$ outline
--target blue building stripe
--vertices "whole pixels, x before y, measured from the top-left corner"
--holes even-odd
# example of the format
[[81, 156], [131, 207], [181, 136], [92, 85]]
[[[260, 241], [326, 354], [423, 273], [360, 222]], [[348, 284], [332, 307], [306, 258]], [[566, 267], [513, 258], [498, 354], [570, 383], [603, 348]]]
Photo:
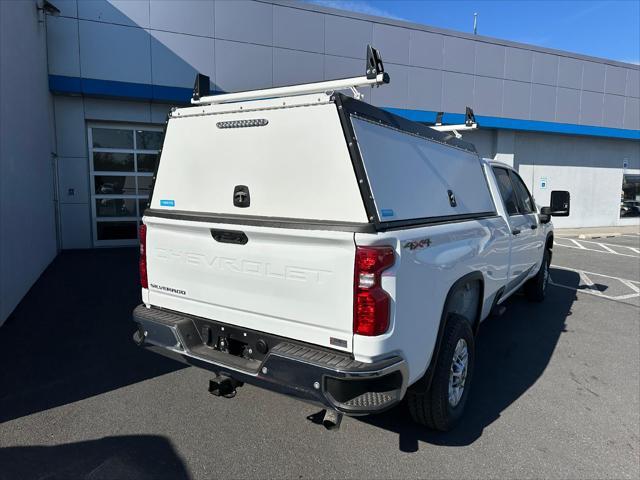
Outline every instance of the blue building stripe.
[[192, 94], [192, 89], [166, 86], [158, 86], [145, 84], [104, 80], [72, 77], [55, 75], [49, 75], [49, 88], [53, 93], [70, 94], [77, 94], [125, 99], [142, 100], [151, 100], [161, 102], [188, 104]]
[[190, 99], [192, 98], [193, 90], [188, 88], [154, 85], [152, 88], [153, 92], [152, 100], [163, 102], [175, 102], [187, 104], [190, 103]]
[[82, 78], [81, 81], [82, 94], [93, 96], [122, 97], [138, 99], [152, 99], [152, 86], [147, 84], [108, 81], [104, 80]]
[[49, 88], [51, 92], [58, 93], [67, 93], [76, 94], [81, 93], [81, 79], [76, 77], [72, 77], [55, 75], [49, 75]]
[[[85, 95], [173, 103], [188, 104], [192, 95], [192, 89], [186, 88], [104, 80], [72, 77], [56, 75], [49, 75], [49, 88], [53, 93]], [[508, 129], [526, 131], [546, 132], [564, 134], [603, 137], [640, 140], [640, 130], [623, 129], [583, 125], [484, 116], [476, 115], [477, 123], [483, 128]], [[391, 108], [385, 108], [390, 112], [418, 122], [434, 123], [438, 112], [432, 111]], [[464, 123], [464, 114], [446, 113], [443, 116], [443, 124], [455, 124]]]
[[[640, 140], [640, 131], [636, 130], [561, 123], [483, 116], [476, 115], [476, 119], [481, 128], [510, 129], [514, 130], [544, 132], [577, 135], [605, 137]], [[402, 116], [414, 121], [434, 123], [438, 112], [391, 108], [384, 108], [390, 112]], [[445, 124], [463, 124], [466, 117], [462, 114], [444, 113], [442, 121]]]

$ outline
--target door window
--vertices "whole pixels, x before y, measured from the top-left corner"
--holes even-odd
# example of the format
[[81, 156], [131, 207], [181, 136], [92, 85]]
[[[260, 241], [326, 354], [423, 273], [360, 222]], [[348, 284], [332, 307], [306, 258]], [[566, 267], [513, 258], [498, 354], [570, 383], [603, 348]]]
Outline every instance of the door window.
[[93, 221], [93, 236], [94, 246], [137, 244], [138, 227], [147, 202], [157, 164], [162, 141], [162, 128], [155, 126], [134, 126], [103, 124], [89, 127], [88, 131]]
[[509, 215], [514, 215], [518, 214], [517, 200], [514, 188], [507, 170], [503, 168], [494, 167], [493, 169], [503, 201]]
[[521, 214], [529, 214], [535, 212], [535, 205], [531, 196], [526, 186], [522, 180], [519, 175], [512, 171], [510, 172], [515, 191], [517, 200], [518, 208]]

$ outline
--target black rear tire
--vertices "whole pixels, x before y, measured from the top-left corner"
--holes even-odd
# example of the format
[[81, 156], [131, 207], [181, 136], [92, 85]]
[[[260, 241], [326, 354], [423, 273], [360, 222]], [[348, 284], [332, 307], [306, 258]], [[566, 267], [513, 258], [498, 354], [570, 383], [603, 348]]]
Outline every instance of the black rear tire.
[[[453, 313], [448, 315], [439, 354], [436, 360], [430, 387], [428, 389], [426, 375], [409, 388], [407, 395], [409, 411], [414, 421], [431, 429], [442, 431], [450, 431], [462, 417], [468, 396], [475, 363], [475, 349], [474, 338], [470, 323], [466, 318]], [[450, 401], [450, 379], [454, 377], [460, 379], [461, 375], [453, 376], [452, 370], [459, 371], [460, 362], [454, 363], [454, 356], [458, 357], [457, 352], [460, 348], [461, 340], [466, 348], [467, 355], [466, 368], [463, 375], [461, 396], [456, 396], [454, 403]]]
[[545, 249], [542, 264], [536, 276], [527, 281], [524, 286], [524, 293], [528, 300], [535, 302], [542, 302], [544, 299], [546, 294], [546, 290], [549, 280], [549, 271], [551, 255], [549, 249]]

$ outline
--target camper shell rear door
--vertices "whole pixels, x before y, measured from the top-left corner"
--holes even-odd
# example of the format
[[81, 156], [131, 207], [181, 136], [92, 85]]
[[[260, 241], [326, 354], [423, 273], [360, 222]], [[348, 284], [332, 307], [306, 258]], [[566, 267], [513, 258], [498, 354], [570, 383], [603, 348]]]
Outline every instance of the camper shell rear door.
[[351, 351], [352, 344], [353, 304], [354, 231], [367, 231], [370, 227], [336, 108], [326, 94], [310, 96], [188, 108], [176, 111], [169, 120], [150, 208], [146, 213], [149, 304], [233, 325], [332, 348]]

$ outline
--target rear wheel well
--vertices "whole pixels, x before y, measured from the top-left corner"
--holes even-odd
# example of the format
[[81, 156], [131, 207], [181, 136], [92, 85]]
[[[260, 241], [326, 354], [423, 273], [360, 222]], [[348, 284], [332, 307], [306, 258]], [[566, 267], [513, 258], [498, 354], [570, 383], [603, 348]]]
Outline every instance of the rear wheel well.
[[481, 302], [483, 290], [483, 283], [481, 279], [474, 278], [459, 284], [455, 285], [455, 289], [452, 290], [448, 296], [443, 315], [443, 320], [446, 320], [446, 316], [451, 313], [457, 314], [465, 318], [469, 321], [472, 328], [475, 333], [480, 318], [482, 307]]
[[416, 384], [421, 384], [425, 388], [429, 388], [432, 380], [434, 367], [440, 354], [441, 345], [444, 332], [449, 314], [454, 313], [463, 316], [470, 323], [473, 333], [476, 334], [479, 327], [481, 314], [483, 306], [484, 290], [484, 278], [481, 272], [477, 271], [465, 275], [456, 281], [451, 287], [446, 297], [440, 321], [435, 345], [431, 357], [430, 363], [425, 374]]

